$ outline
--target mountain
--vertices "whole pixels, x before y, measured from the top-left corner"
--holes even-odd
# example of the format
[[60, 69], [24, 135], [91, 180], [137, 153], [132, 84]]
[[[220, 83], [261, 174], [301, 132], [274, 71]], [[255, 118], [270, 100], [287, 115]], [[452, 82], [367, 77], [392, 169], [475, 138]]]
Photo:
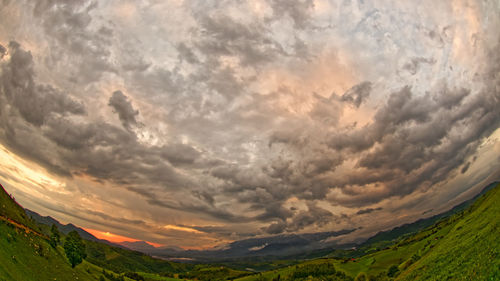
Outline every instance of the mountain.
[[228, 261], [236, 259], [250, 259], [258, 257], [265, 260], [271, 260], [280, 258], [289, 257], [313, 251], [335, 247], [342, 248], [350, 248], [355, 244], [343, 245], [338, 245], [334, 242], [327, 242], [328, 238], [336, 237], [353, 232], [356, 229], [348, 229], [335, 232], [327, 232], [300, 234], [289, 234], [239, 240], [231, 243], [221, 249], [197, 250], [184, 250], [168, 248], [169, 249], [162, 248], [146, 249], [146, 253], [163, 258], [186, 258], [193, 259], [199, 262], [213, 262]]
[[57, 227], [59, 231], [67, 235], [70, 231], [76, 231], [84, 239], [92, 241], [102, 241], [99, 239], [94, 236], [83, 229], [74, 225], [70, 223], [65, 225], [61, 223], [55, 219], [49, 216], [42, 216], [35, 212], [28, 209], [25, 209], [26, 214], [38, 223], [50, 226], [53, 224]]
[[144, 241], [133, 241], [135, 242], [129, 241], [125, 241], [116, 243], [127, 248], [133, 250], [146, 253], [149, 252], [156, 250], [156, 247]]

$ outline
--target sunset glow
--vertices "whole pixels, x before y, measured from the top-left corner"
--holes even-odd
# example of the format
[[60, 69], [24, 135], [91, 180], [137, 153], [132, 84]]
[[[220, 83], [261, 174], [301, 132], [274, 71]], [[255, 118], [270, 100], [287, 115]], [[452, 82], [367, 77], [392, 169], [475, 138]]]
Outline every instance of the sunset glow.
[[[116, 243], [125, 242], [125, 241], [129, 242], [133, 242], [142, 241], [140, 240], [134, 239], [132, 238], [114, 234], [109, 232], [101, 231], [93, 229], [85, 228], [83, 229], [96, 237], [96, 238], [106, 240], [110, 242]], [[151, 245], [158, 247], [164, 246], [163, 244], [153, 243], [154, 242], [144, 241]]]

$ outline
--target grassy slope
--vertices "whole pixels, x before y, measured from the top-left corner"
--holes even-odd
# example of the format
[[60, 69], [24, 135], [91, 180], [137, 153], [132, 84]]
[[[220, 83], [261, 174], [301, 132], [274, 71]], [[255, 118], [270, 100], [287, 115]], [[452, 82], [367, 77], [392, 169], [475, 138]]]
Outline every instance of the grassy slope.
[[410, 267], [398, 277], [398, 280], [444, 280], [448, 279], [459, 280], [500, 280], [500, 185], [488, 192], [486, 196], [480, 197], [473, 206], [465, 212], [463, 218], [457, 221], [452, 227], [449, 233], [438, 243], [435, 248]]
[[45, 239], [32, 233], [28, 233], [7, 223], [2, 221], [0, 224], [0, 280], [11, 281], [17, 280], [21, 281], [38, 280], [54, 280], [55, 277], [58, 280], [75, 280], [77, 276], [79, 280], [98, 280], [99, 276], [98, 273], [100, 269], [96, 269], [94, 266], [84, 263], [72, 269], [65, 257], [62, 248], [55, 249], [51, 247]]
[[[416, 234], [408, 236], [386, 249], [367, 254], [353, 261], [332, 258], [307, 261], [299, 265], [304, 265], [316, 263], [331, 263], [339, 270], [354, 278], [363, 271], [369, 276], [380, 276], [371, 280], [387, 280], [386, 272], [393, 265], [398, 266], [400, 273], [397, 280], [500, 280], [500, 213], [500, 184], [481, 197], [469, 208], [465, 211], [439, 221]], [[242, 281], [265, 280], [271, 280], [279, 275], [283, 278], [293, 274], [294, 266], [289, 266], [281, 269], [263, 272], [262, 274], [249, 276], [238, 279]]]
[[24, 210], [14, 199], [10, 197], [6, 190], [0, 184], [0, 216], [4, 218], [8, 218], [13, 220], [21, 224], [33, 229], [38, 230], [36, 224], [30, 219], [29, 219]]

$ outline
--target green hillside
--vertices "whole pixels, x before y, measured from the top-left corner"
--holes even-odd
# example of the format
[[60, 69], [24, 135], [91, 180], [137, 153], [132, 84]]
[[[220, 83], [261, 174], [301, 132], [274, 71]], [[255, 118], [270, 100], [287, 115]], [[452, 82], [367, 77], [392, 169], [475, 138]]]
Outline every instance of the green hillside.
[[40, 232], [33, 222], [26, 215], [23, 208], [16, 203], [5, 191], [2, 186], [0, 193], [1, 218], [0, 223], [0, 281], [48, 280], [99, 280], [100, 272], [101, 269], [85, 262], [72, 269], [64, 254], [64, 251], [61, 246], [53, 249], [48, 242], [48, 237]]
[[456, 221], [451, 227], [449, 232], [433, 249], [400, 275], [397, 280], [444, 280], [448, 279], [457, 280], [500, 280], [500, 190], [499, 185], [477, 200], [473, 206], [455, 217]]
[[23, 208], [15, 201], [13, 197], [10, 196], [4, 188], [0, 184], [0, 219], [4, 221], [9, 219], [29, 227], [35, 229], [37, 228], [35, 224], [26, 214]]

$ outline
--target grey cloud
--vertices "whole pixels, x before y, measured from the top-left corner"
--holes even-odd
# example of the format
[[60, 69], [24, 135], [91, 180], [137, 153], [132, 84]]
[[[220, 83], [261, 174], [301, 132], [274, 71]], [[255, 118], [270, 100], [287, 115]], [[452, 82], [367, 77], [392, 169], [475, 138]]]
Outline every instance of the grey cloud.
[[[2, 122], [4, 139], [11, 149], [34, 160], [58, 174], [66, 176], [85, 173], [99, 180], [108, 180], [123, 184], [161, 182], [171, 188], [178, 188], [186, 186], [190, 180], [180, 175], [163, 157], [176, 164], [183, 162], [192, 162], [196, 156], [196, 151], [185, 146], [157, 147], [149, 148], [140, 144], [134, 135], [121, 129], [106, 123], [78, 121], [71, 117], [82, 115], [86, 112], [85, 107], [49, 85], [39, 85], [34, 82], [33, 62], [31, 54], [21, 49], [18, 43], [11, 44], [12, 53], [10, 61], [3, 66], [0, 86], [1, 92], [0, 98], [5, 100], [4, 107], [7, 103], [12, 106], [8, 111], [2, 110], [3, 114]], [[128, 100], [121, 92], [115, 92], [110, 101], [111, 106], [116, 110], [125, 127], [138, 124], [135, 118], [137, 114]], [[19, 119], [19, 114], [27, 123]], [[16, 107], [18, 114], [11, 109]]]
[[133, 126], [137, 126], [138, 122], [137, 122], [136, 118], [139, 114], [139, 111], [134, 109], [130, 100], [121, 91], [117, 90], [118, 91], [113, 92], [111, 97], [110, 97], [108, 105], [112, 107], [117, 114], [122, 124], [126, 129], [130, 129], [132, 125]]
[[382, 210], [381, 206], [376, 208], [370, 208], [362, 209], [356, 212], [357, 215], [368, 214], [373, 212], [376, 211]]
[[287, 226], [287, 224], [281, 221], [279, 222], [273, 223], [268, 226], [268, 227], [264, 229], [265, 232], [272, 235], [275, 234], [279, 234], [284, 232]]
[[194, 43], [197, 49], [208, 57], [224, 55], [232, 55], [240, 57], [242, 66], [271, 62], [274, 57], [284, 54], [281, 45], [274, 41], [271, 37], [267, 36], [266, 27], [261, 23], [257, 22], [250, 25], [245, 25], [225, 15], [216, 14], [212, 16], [201, 16], [199, 21], [202, 28], [200, 32], [206, 36], [201, 40]]
[[407, 71], [412, 75], [415, 75], [418, 71], [420, 68], [421, 64], [434, 64], [436, 61], [434, 59], [430, 58], [416, 57], [417, 58], [412, 58], [409, 62], [403, 65], [403, 69]]
[[282, 17], [286, 15], [290, 17], [294, 23], [294, 27], [298, 29], [304, 29], [310, 24], [310, 20], [311, 16], [310, 13], [314, 5], [314, 1], [310, 0], [295, 0], [291, 1], [283, 0], [271, 0], [271, 6], [273, 10], [273, 15], [278, 18]]
[[171, 144], [162, 148], [162, 153], [161, 155], [171, 163], [176, 166], [181, 165], [193, 164], [195, 161], [201, 157], [201, 153], [199, 151], [188, 145], [178, 143], [176, 144]]
[[357, 108], [369, 97], [371, 90], [371, 86], [372, 86], [371, 82], [365, 81], [354, 86], [341, 96], [341, 101], [350, 103], [356, 107]]
[[[328, 99], [322, 97], [318, 95], [315, 95], [316, 103], [312, 109], [309, 114], [312, 118], [327, 125], [333, 126], [337, 124], [343, 112], [342, 106], [333, 98], [333, 95]], [[342, 97], [342, 101], [347, 101], [353, 103], [358, 103], [357, 108], [364, 97], [360, 96], [365, 94], [365, 90], [361, 89], [356, 91], [356, 93], [350, 94], [347, 97], [346, 94]], [[354, 95], [356, 95], [356, 101], [354, 101]]]
[[[415, 48], [407, 44], [405, 24], [395, 23], [398, 14], [376, 8], [375, 4], [342, 4], [342, 8], [359, 8], [359, 13], [325, 14], [313, 10], [313, 1], [270, 1], [273, 15], [253, 18], [250, 12], [242, 16], [218, 9], [227, 4], [238, 10], [240, 3], [185, 3], [168, 20], [186, 18], [179, 28], [173, 24], [165, 36], [157, 37], [154, 9], [137, 12], [138, 28], [126, 29], [136, 38], [127, 40], [123, 27], [100, 15], [96, 2], [51, 1], [21, 6], [28, 14], [26, 34], [41, 34], [26, 41], [42, 46], [31, 54], [13, 42], [7, 55], [1, 48], [0, 139], [9, 150], [63, 176], [84, 175], [97, 182], [109, 182], [141, 195], [145, 202], [158, 207], [174, 210], [228, 224], [242, 223], [263, 228], [268, 234], [330, 227], [329, 223], [346, 222], [348, 217], [333, 214], [311, 202], [329, 200], [331, 204], [357, 208], [359, 215], [377, 210], [366, 207], [395, 196], [407, 196], [444, 182], [460, 172], [468, 172], [469, 160], [486, 136], [499, 127], [499, 58], [497, 44], [485, 55], [480, 47], [475, 49], [478, 60], [473, 69], [460, 73], [451, 69], [453, 61], [440, 54], [451, 49], [452, 28], [437, 20], [425, 28], [409, 14], [408, 34], [426, 38], [412, 38]], [[309, 63], [322, 58], [327, 51], [346, 48], [353, 48], [345, 53], [347, 65], [363, 82], [353, 86], [341, 96], [322, 97], [333, 86], [319, 78]], [[93, 98], [109, 85], [123, 80], [122, 91], [112, 93], [107, 112], [114, 110], [123, 126], [116, 126], [101, 115], [102, 100]], [[377, 111], [365, 125], [344, 125], [346, 108], [361, 110], [365, 104]], [[146, 144], [135, 134], [142, 130], [159, 136], [162, 145]], [[440, 84], [421, 69], [435, 62], [431, 70], [447, 79]], [[308, 209], [284, 207], [292, 196], [306, 203]], [[147, 125], [139, 125], [139, 113], [133, 100], [140, 100], [149, 111], [141, 110], [140, 120]], [[225, 236], [231, 232], [229, 228], [211, 230]], [[24, 35], [13, 30], [5, 39]], [[363, 56], [349, 57], [363, 47]], [[300, 100], [300, 110], [296, 111], [293, 103]]]
[[74, 66], [68, 73], [62, 73], [68, 75], [71, 80], [78, 83], [87, 84], [99, 80], [104, 72], [114, 72], [116, 71], [110, 58], [109, 46], [111, 42], [109, 37], [113, 34], [109, 32], [100, 32], [102, 26], [93, 31], [92, 23], [93, 19], [90, 14], [97, 6], [97, 2], [89, 1], [68, 2], [59, 0], [45, 0], [39, 1], [34, 5], [33, 14], [40, 25], [48, 36], [52, 54], [47, 62], [49, 69], [65, 60]]
[[471, 162], [468, 162], [464, 164], [460, 172], [462, 173], [460, 174], [462, 174], [466, 173], [470, 166]]
[[2, 80], [2, 91], [9, 103], [17, 108], [24, 119], [29, 122], [37, 126], [41, 126], [50, 114], [76, 114], [80, 115], [85, 114], [86, 110], [82, 104], [76, 101], [49, 85], [39, 85], [35, 84], [34, 79], [35, 75], [33, 69], [33, 58], [30, 52], [24, 51], [17, 42], [10, 42], [9, 44], [11, 55], [10, 61], [3, 67]]
[[[443, 99], [438, 97], [442, 92], [438, 92], [433, 96], [414, 97], [408, 87], [401, 91], [392, 95], [386, 105], [377, 112], [374, 124], [363, 128], [353, 134], [354, 138], [359, 134], [372, 135], [371, 140], [359, 147], [363, 150], [370, 148], [377, 142], [377, 148], [363, 154], [358, 163], [358, 167], [368, 169], [378, 176], [367, 181], [362, 180], [371, 178], [371, 173], [366, 171], [358, 173], [356, 181], [345, 182], [348, 185], [373, 183], [384, 184], [384, 191], [369, 198], [359, 194], [353, 197], [357, 204], [376, 203], [382, 198], [393, 195], [406, 195], [420, 188], [426, 188], [443, 180], [464, 163], [464, 159], [472, 155], [478, 145], [480, 139], [498, 127], [499, 114], [492, 111], [491, 105], [486, 102], [498, 94], [494, 92], [483, 92], [463, 102], [469, 91], [460, 88], [454, 93], [448, 93], [452, 98]], [[341, 138], [335, 137], [331, 146], [341, 150], [342, 146], [353, 148], [354, 143], [339, 142]], [[393, 176], [387, 177], [382, 175], [389, 175], [388, 171], [392, 171]], [[457, 130], [462, 133], [456, 135]], [[336, 186], [343, 186], [340, 182]]]
[[197, 58], [192, 49], [188, 47], [185, 43], [181, 43], [177, 45], [177, 50], [179, 53], [178, 57], [182, 60], [186, 60], [189, 63], [194, 64], [199, 62], [198, 58]]
[[292, 216], [282, 217], [282, 219], [272, 223], [267, 227], [263, 229], [266, 233], [271, 234], [277, 234], [285, 232], [296, 232], [302, 230], [307, 227], [313, 226], [318, 227], [322, 227], [332, 222], [338, 222], [340, 218], [336, 216], [329, 211], [317, 206], [314, 202], [307, 202], [307, 210], [302, 210], [296, 213]]
[[0, 59], [3, 59], [4, 55], [6, 54], [7, 50], [4, 46], [0, 44]]
[[308, 211], [301, 211], [297, 213], [292, 220], [292, 221], [288, 226], [287, 230], [292, 232], [301, 230], [311, 225], [314, 225], [318, 227], [321, 227], [331, 222], [334, 217], [334, 215], [329, 211], [319, 207], [312, 203], [308, 203]]

